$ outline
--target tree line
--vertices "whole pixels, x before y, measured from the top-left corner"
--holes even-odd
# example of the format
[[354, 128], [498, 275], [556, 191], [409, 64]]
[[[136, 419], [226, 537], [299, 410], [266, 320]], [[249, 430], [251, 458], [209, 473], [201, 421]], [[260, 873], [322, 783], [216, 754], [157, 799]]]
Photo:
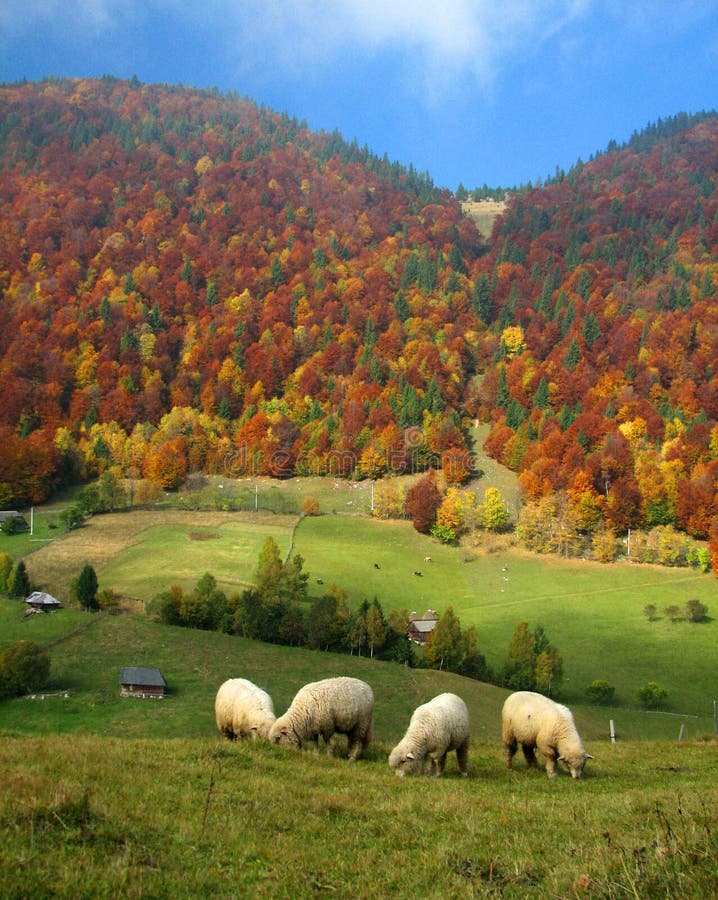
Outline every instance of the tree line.
[[557, 694], [563, 679], [562, 655], [550, 642], [541, 625], [531, 630], [526, 622], [519, 622], [511, 639], [505, 664], [496, 672], [489, 666], [480, 650], [476, 626], [463, 628], [451, 605], [442, 611], [421, 652], [408, 637], [409, 611], [402, 609], [385, 614], [377, 598], [363, 600], [355, 610], [350, 604], [346, 592], [334, 584], [328, 585], [318, 597], [309, 595], [309, 577], [300, 554], [283, 561], [276, 541], [269, 536], [262, 546], [252, 588], [228, 596], [219, 588], [213, 575], [205, 572], [192, 590], [186, 591], [176, 585], [156, 596], [148, 605], [148, 615], [167, 624], [222, 632], [271, 643], [349, 654], [444, 670], [517, 689], [534, 689]]

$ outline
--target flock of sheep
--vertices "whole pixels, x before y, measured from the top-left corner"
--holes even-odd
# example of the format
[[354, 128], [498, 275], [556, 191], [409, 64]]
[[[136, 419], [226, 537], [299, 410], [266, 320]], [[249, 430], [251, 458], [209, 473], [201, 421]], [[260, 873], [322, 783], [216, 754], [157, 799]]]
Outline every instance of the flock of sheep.
[[[228, 679], [219, 688], [215, 702], [216, 723], [220, 732], [230, 739], [249, 737], [296, 748], [311, 746], [318, 750], [320, 735], [330, 752], [333, 734], [345, 734], [348, 740], [348, 759], [355, 760], [368, 745], [372, 735], [374, 696], [371, 687], [362, 680], [350, 677], [335, 677], [307, 684], [298, 691], [286, 712], [277, 719], [271, 697], [252, 682], [242, 678]], [[535, 754], [537, 749], [546, 760], [546, 770], [549, 777], [556, 776], [557, 762], [561, 762], [574, 779], [580, 779], [586, 760], [592, 758], [585, 750], [569, 709], [540, 694], [528, 691], [518, 691], [507, 697], [502, 710], [502, 733], [506, 763], [509, 768], [520, 744], [528, 765], [537, 765]], [[415, 709], [403, 738], [390, 753], [388, 763], [398, 776], [427, 773], [440, 776], [443, 772], [447, 754], [455, 750], [461, 775], [467, 776], [470, 733], [468, 710], [464, 701], [454, 693], [443, 693]]]

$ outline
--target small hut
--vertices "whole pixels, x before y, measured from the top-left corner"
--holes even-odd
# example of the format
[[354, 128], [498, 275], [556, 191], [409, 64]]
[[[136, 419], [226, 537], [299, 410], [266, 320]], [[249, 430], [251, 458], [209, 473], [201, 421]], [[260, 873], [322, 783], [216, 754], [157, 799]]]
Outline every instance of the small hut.
[[34, 611], [50, 612], [61, 608], [62, 604], [58, 600], [48, 593], [40, 591], [35, 591], [26, 598], [26, 608], [27, 612]]
[[167, 683], [158, 668], [129, 666], [122, 668], [120, 678], [120, 696], [125, 697], [135, 697], [143, 699], [161, 699], [166, 695]]

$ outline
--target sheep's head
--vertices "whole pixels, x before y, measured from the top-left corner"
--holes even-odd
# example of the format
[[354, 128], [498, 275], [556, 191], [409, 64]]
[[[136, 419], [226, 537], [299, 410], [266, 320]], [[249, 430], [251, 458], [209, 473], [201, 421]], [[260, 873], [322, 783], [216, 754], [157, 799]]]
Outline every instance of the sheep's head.
[[389, 766], [395, 770], [396, 777], [402, 777], [415, 774], [421, 770], [423, 761], [411, 750], [407, 750], [398, 745], [391, 753], [389, 759]]
[[269, 732], [269, 740], [273, 743], [298, 748], [300, 744], [299, 738], [294, 730], [290, 725], [281, 723], [278, 719], [272, 726]]
[[559, 756], [558, 759], [562, 764], [567, 772], [569, 772], [574, 780], [580, 779], [587, 759], [593, 759], [594, 757], [582, 750], [581, 752]]
[[275, 720], [267, 717], [261, 719], [257, 719], [250, 724], [249, 731], [249, 736], [254, 741], [259, 739], [268, 740], [270, 739], [270, 733]]

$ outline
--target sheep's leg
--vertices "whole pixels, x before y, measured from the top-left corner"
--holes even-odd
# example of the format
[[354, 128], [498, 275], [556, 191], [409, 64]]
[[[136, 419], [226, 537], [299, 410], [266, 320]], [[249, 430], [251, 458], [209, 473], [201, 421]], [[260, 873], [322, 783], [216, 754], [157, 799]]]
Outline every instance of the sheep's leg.
[[362, 742], [360, 737], [353, 733], [348, 736], [348, 759], [351, 761], [356, 761], [360, 754], [363, 748]]
[[516, 738], [512, 736], [511, 737], [505, 736], [504, 739], [504, 746], [506, 767], [510, 769], [512, 766], [512, 760], [517, 750], [518, 746]]
[[326, 755], [333, 756], [334, 750], [334, 733], [323, 732], [322, 735], [324, 742], [324, 747]]
[[538, 766], [535, 754], [536, 748], [534, 744], [528, 743], [523, 743], [522, 748], [525, 759], [528, 766], [534, 768]]
[[435, 776], [440, 778], [443, 774], [446, 760], [447, 753], [442, 753], [444, 754], [438, 756], [434, 759], [435, 767]]
[[546, 772], [549, 778], [555, 778], [557, 773], [557, 768], [556, 764], [557, 760], [557, 753], [553, 748], [540, 746], [538, 748], [546, 760]]
[[457, 762], [460, 770], [463, 776], [468, 776], [468, 757], [469, 743], [467, 742], [456, 749], [457, 757]]

